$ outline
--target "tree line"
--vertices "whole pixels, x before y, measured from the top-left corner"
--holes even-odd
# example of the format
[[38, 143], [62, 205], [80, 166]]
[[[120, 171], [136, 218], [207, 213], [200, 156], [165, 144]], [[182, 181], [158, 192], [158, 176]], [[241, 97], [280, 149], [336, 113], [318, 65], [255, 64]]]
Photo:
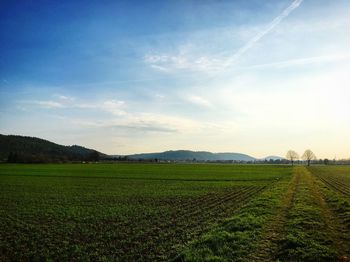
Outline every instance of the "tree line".
[[43, 163], [66, 162], [97, 161], [105, 155], [95, 150], [75, 145], [67, 146], [59, 145], [43, 139], [32, 137], [9, 135], [0, 135], [0, 162], [19, 163]]
[[[306, 161], [307, 165], [310, 166], [311, 161], [317, 160], [316, 155], [309, 149], [307, 149], [303, 154], [301, 157], [302, 160]], [[300, 160], [299, 154], [293, 150], [289, 150], [286, 155], [286, 157], [292, 164], [293, 166], [296, 161]], [[324, 160], [325, 164], [328, 164], [326, 160], [326, 159]]]
[[96, 162], [100, 160], [100, 154], [96, 151], [92, 150], [90, 153], [82, 155], [74, 154], [59, 155], [51, 154], [32, 153], [20, 152], [11, 152], [8, 154], [7, 161], [9, 163], [54, 163], [77, 162]]

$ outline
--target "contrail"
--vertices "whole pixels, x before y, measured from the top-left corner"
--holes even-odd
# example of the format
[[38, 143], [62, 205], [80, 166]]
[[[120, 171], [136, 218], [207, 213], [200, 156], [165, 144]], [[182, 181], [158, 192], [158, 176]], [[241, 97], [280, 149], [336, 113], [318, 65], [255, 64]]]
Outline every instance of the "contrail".
[[262, 38], [272, 30], [284, 19], [289, 16], [291, 12], [298, 8], [303, 1], [304, 0], [294, 0], [292, 4], [285, 9], [282, 13], [272, 20], [269, 24], [265, 29], [261, 31], [250, 40], [242, 47], [232, 56], [228, 59], [226, 61], [223, 66], [225, 68], [231, 66], [240, 56], [246, 52], [251, 48]]
[[[291, 5], [284, 9], [282, 13], [276, 17], [269, 23], [265, 29], [261, 31], [257, 34], [251, 39], [233, 55], [224, 61], [221, 65], [218, 71], [223, 70], [233, 65], [237, 60], [237, 59], [251, 48], [262, 38], [272, 30], [284, 19], [289, 16], [292, 11], [299, 7], [303, 0], [294, 0]], [[168, 79], [170, 76], [164, 76], [166, 77], [152, 78], [135, 79], [129, 80], [131, 79], [120, 80], [105, 82], [97, 82], [84, 84], [85, 86], [90, 85], [110, 85], [127, 83], [134, 82], [138, 82], [155, 81], [159, 80]], [[193, 71], [202, 71], [197, 69], [190, 72], [178, 73], [177, 75], [181, 77], [191, 77]], [[84, 86], [82, 85], [71, 85], [74, 86]]]
[[236, 69], [243, 70], [258, 69], [262, 69], [272, 67], [280, 68], [292, 66], [306, 65], [315, 63], [332, 62], [347, 60], [350, 58], [350, 53], [342, 53], [344, 54], [339, 54], [320, 56], [302, 58], [276, 62], [261, 64], [253, 65], [251, 66], [239, 67]]

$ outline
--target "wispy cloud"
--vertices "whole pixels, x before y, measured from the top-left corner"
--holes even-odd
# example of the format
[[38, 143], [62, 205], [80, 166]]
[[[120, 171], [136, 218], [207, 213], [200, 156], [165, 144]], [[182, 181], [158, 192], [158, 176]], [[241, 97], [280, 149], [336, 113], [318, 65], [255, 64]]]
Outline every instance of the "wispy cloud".
[[121, 116], [126, 114], [125, 110], [124, 112], [125, 103], [124, 101], [112, 99], [111, 100], [95, 101], [85, 101], [77, 100], [73, 97], [60, 95], [53, 95], [58, 98], [55, 100], [42, 100], [22, 101], [18, 101], [18, 107], [30, 105], [36, 107], [50, 109], [68, 109], [66, 108], [73, 109], [88, 109], [102, 111], [109, 113], [116, 116]]
[[185, 99], [191, 103], [197, 105], [197, 106], [206, 107], [212, 107], [212, 103], [203, 97], [196, 95], [187, 95]]
[[123, 109], [125, 102], [124, 101], [112, 100], [106, 100], [108, 101], [104, 101], [101, 105], [97, 105], [96, 107], [108, 112], [112, 113], [114, 115], [119, 115], [117, 116], [125, 115], [126, 113]]
[[[174, 116], [167, 114], [140, 111], [138, 110], [129, 110], [127, 103], [121, 100], [110, 99], [99, 101], [84, 101], [76, 98], [68, 99], [61, 99], [58, 96], [56, 100], [43, 100], [23, 101], [19, 102], [19, 106], [23, 105], [28, 106], [30, 110], [35, 110], [39, 108], [51, 109], [51, 113], [58, 115], [62, 119], [68, 121], [72, 124], [83, 127], [98, 128], [106, 128], [118, 130], [121, 132], [157, 132], [164, 133], [185, 132], [185, 133], [197, 131], [203, 127], [202, 123], [196, 121], [186, 117]], [[190, 102], [202, 106], [208, 106], [211, 104], [206, 100], [198, 96], [189, 96]], [[66, 109], [75, 109], [75, 113], [86, 115], [82, 118], [71, 118], [66, 113]], [[95, 113], [99, 113], [100, 119], [95, 119]], [[91, 117], [89, 116], [92, 111]]]
[[292, 59], [284, 61], [280, 61], [271, 63], [260, 64], [243, 67], [239, 67], [238, 69], [248, 70], [253, 69], [275, 68], [281, 68], [293, 66], [299, 66], [318, 63], [324, 63], [342, 61], [349, 60], [350, 58], [350, 53], [343, 53], [341, 54], [337, 54], [321, 56], [309, 57], [304, 58]]
[[175, 128], [170, 126], [164, 126], [164, 123], [160, 124], [160, 123], [141, 121], [137, 122], [138, 121], [131, 121], [131, 119], [125, 119], [121, 121], [115, 120], [101, 121], [81, 119], [67, 119], [67, 118], [63, 120], [69, 120], [71, 125], [77, 125], [86, 128], [108, 129], [112, 129], [116, 131], [127, 132], [143, 132], [150, 133], [148, 132], [155, 133], [153, 132], [160, 133], [174, 133], [179, 131]]
[[36, 105], [43, 108], [61, 108], [66, 107], [63, 104], [55, 101], [48, 100], [46, 101], [31, 101], [30, 104]]
[[119, 129], [124, 129], [128, 131], [134, 131], [147, 132], [168, 133], [175, 133], [179, 131], [175, 129], [174, 128], [161, 126], [154, 125], [154, 123], [150, 124], [148, 123], [144, 123], [142, 124], [133, 124], [119, 125], [115, 125], [111, 126], [112, 128]]
[[187, 52], [182, 51], [177, 54], [169, 55], [171, 54], [147, 54], [144, 58], [144, 62], [148, 64], [153, 68], [165, 72], [172, 72], [175, 70], [184, 70], [199, 71], [214, 70], [219, 68], [221, 61], [216, 58], [211, 58], [205, 55], [197, 57]]
[[73, 104], [69, 106], [73, 108], [88, 109], [102, 111], [113, 114], [113, 115], [120, 116], [125, 115], [126, 113], [124, 109], [125, 105], [124, 101], [112, 99], [113, 100], [95, 101], [91, 102], [83, 101], [77, 102]]
[[273, 19], [267, 26], [267, 27], [259, 32], [252, 38], [243, 46], [232, 56], [224, 62], [223, 67], [227, 67], [231, 66], [236, 63], [237, 59], [245, 53], [250, 49], [259, 41], [266, 35], [270, 32], [286, 18], [296, 9], [298, 8], [303, 1], [304, 0], [294, 0], [291, 5], [289, 5], [285, 10], [284, 8], [283, 12]]
[[75, 99], [74, 97], [70, 96], [63, 95], [59, 94], [53, 95], [59, 99], [59, 100], [64, 101], [74, 101]]
[[188, 48], [189, 45], [180, 46], [178, 52], [173, 54], [166, 54], [162, 53], [160, 54], [154, 53], [145, 55], [144, 62], [154, 69], [165, 72], [172, 72], [180, 70], [193, 71], [219, 71], [236, 65], [239, 58], [249, 50], [265, 36], [275, 28], [296, 9], [297, 9], [304, 0], [295, 0], [266, 26], [263, 26], [263, 29], [258, 32], [247, 42], [230, 56], [226, 58], [221, 54], [210, 54], [206, 53], [198, 55], [192, 54], [193, 48]]
[[73, 125], [77, 125], [86, 128], [108, 129], [112, 129], [117, 132], [128, 132], [128, 136], [132, 132], [157, 133], [192, 133], [202, 129], [204, 124], [187, 118], [168, 115], [169, 114], [153, 113], [130, 113], [130, 112], [118, 118], [109, 118], [97, 120], [88, 118], [80, 119], [75, 118], [65, 117], [65, 120], [69, 121]]

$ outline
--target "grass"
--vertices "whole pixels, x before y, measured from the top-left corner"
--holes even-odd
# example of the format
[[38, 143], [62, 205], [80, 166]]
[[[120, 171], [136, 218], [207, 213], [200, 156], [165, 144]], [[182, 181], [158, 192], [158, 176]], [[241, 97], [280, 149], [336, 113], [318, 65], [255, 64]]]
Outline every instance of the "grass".
[[184, 164], [66, 164], [18, 165], [2, 164], [0, 168], [0, 228], [5, 229], [0, 231], [0, 261], [155, 261], [349, 261], [350, 246], [350, 167], [322, 166], [302, 167], [255, 165]]
[[193, 180], [197, 181], [201, 180], [218, 181], [250, 181], [254, 180], [263, 181], [268, 181], [272, 179], [279, 178], [284, 171], [290, 168], [285, 166], [249, 165], [238, 165], [214, 164], [122, 164], [32, 164], [18, 165], [6, 164], [0, 165], [0, 174], [13, 176], [17, 175], [21, 176], [25, 175], [51, 177], [71, 177], [75, 178], [79, 177], [92, 178], [130, 179], [155, 180]]
[[288, 187], [293, 184], [294, 179], [291, 180], [291, 176], [285, 176], [277, 182], [270, 188], [244, 206], [239, 212], [196, 240], [193, 241], [182, 253], [176, 261], [249, 261], [253, 260], [259, 247], [259, 244], [265, 231], [265, 227], [276, 215], [283, 202], [283, 195], [288, 191]]
[[342, 166], [340, 167], [331, 168], [327, 167], [313, 167], [308, 169], [315, 175], [320, 179], [319, 186], [325, 200], [331, 209], [334, 215], [333, 220], [331, 224], [333, 227], [333, 231], [337, 233], [338, 237], [338, 241], [337, 246], [339, 250], [338, 254], [342, 254], [341, 258], [344, 261], [349, 261], [344, 259], [346, 257], [350, 254], [350, 236], [348, 233], [350, 229], [350, 199], [349, 195], [350, 181], [350, 166]]
[[174, 257], [187, 243], [206, 231], [214, 224], [231, 216], [245, 204], [284, 177], [290, 177], [290, 168], [274, 166], [195, 165], [181, 164], [172, 165], [164, 164], [111, 164], [13, 165], [5, 164], [0, 166], [0, 227], [7, 229], [0, 232], [0, 260], [75, 260], [79, 261], [104, 260], [166, 260]]
[[[348, 213], [348, 204], [341, 200], [340, 196], [304, 167], [298, 166], [293, 168], [293, 178], [285, 177], [267, 189], [257, 197], [249, 202], [231, 217], [194, 241], [184, 250], [177, 260], [182, 261], [349, 261], [350, 245], [350, 239], [345, 217]], [[333, 200], [333, 207], [327, 203], [331, 196]]]
[[288, 215], [288, 219], [285, 225], [283, 237], [281, 240], [278, 256], [282, 261], [335, 261], [337, 258], [337, 253], [333, 244], [332, 233], [328, 223], [332, 222], [326, 216], [326, 208], [322, 203], [322, 198], [315, 182], [315, 178], [303, 167], [298, 167], [294, 170], [300, 177], [300, 181], [298, 185], [294, 200]]

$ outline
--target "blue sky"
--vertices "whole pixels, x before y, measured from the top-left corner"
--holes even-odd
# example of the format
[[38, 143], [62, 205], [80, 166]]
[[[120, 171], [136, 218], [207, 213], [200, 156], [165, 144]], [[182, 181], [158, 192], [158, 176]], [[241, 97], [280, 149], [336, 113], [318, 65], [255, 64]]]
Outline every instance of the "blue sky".
[[123, 154], [180, 149], [239, 152], [250, 154], [256, 157], [274, 154], [283, 156], [289, 148], [301, 153], [311, 147], [318, 157], [349, 158], [350, 107], [349, 99], [350, 67], [350, 2], [346, 0], [220, 1], [185, 1], [0, 1], [0, 133], [42, 137], [63, 144], [79, 144], [112, 154]]

